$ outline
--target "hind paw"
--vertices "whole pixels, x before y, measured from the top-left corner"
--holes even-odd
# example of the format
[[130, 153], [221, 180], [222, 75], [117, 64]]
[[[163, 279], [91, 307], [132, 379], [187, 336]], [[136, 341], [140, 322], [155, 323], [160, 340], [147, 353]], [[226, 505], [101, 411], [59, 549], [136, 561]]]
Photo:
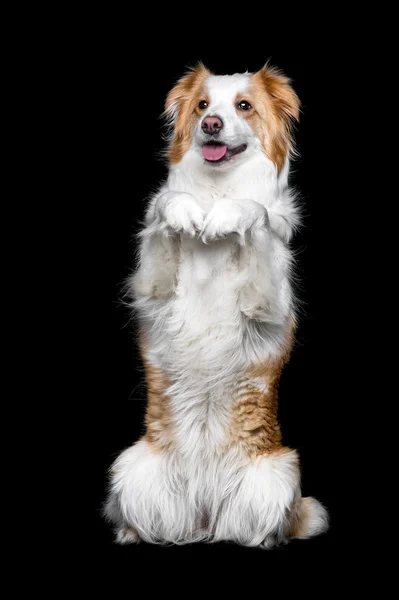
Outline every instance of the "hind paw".
[[275, 548], [287, 544], [287, 540], [278, 538], [277, 536], [273, 535], [268, 535], [263, 541], [260, 545], [260, 547], [268, 550], [269, 549]]
[[116, 534], [116, 543], [123, 545], [138, 543], [140, 542], [140, 538], [137, 532], [133, 529], [129, 527], [124, 526], [117, 530]]

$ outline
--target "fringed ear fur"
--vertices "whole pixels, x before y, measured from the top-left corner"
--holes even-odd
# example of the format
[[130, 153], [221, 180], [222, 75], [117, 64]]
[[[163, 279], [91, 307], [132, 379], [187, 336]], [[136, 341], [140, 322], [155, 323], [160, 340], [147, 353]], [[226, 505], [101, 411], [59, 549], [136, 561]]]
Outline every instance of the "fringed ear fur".
[[300, 100], [290, 84], [290, 79], [273, 67], [266, 65], [253, 76], [255, 82], [263, 88], [266, 93], [268, 117], [267, 117], [270, 136], [268, 143], [267, 153], [276, 165], [280, 172], [283, 167], [288, 153], [293, 153], [294, 149], [292, 137], [292, 128], [293, 122], [299, 120], [300, 108]]
[[169, 145], [167, 153], [169, 159], [172, 164], [178, 163], [190, 147], [193, 125], [194, 113], [198, 98], [205, 81], [211, 74], [203, 64], [199, 63], [198, 65], [186, 73], [176, 84], [169, 93], [166, 99], [165, 108], [165, 115], [168, 120], [171, 127], [171, 133]]
[[198, 87], [202, 85], [206, 78], [211, 75], [210, 71], [201, 63], [199, 63], [187, 72], [178, 81], [168, 94], [165, 103], [165, 116], [175, 122], [179, 114], [181, 114], [183, 106], [185, 103], [189, 102]]

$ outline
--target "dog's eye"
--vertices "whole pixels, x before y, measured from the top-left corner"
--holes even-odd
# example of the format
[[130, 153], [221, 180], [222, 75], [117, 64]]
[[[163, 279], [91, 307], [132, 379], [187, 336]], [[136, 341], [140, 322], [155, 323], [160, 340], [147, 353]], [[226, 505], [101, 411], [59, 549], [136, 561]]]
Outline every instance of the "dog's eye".
[[241, 110], [247, 111], [251, 109], [253, 107], [247, 101], [243, 100], [237, 104], [237, 108]]
[[206, 101], [202, 100], [203, 101], [200, 101], [198, 106], [199, 108], [199, 109], [203, 110], [207, 108], [208, 107], [208, 103]]

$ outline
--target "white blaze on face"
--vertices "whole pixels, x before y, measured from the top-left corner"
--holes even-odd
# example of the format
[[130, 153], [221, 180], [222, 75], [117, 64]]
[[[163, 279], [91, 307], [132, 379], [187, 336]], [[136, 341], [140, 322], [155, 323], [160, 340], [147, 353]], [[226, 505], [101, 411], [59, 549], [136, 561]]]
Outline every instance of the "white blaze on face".
[[241, 118], [237, 112], [236, 105], [238, 98], [245, 99], [250, 86], [250, 78], [249, 74], [236, 74], [229, 76], [210, 76], [205, 83], [205, 87], [209, 95], [210, 102], [203, 114], [196, 127], [194, 138], [196, 144], [201, 147], [207, 142], [207, 136], [203, 132], [201, 126], [205, 118], [211, 116], [216, 116], [220, 118], [223, 124], [223, 128], [215, 139], [219, 142], [225, 144], [231, 149], [247, 142], [254, 137], [254, 132], [245, 120]]
[[206, 86], [209, 92], [212, 106], [208, 107], [212, 110], [212, 114], [218, 114], [218, 111], [223, 112], [231, 116], [236, 115], [236, 111], [234, 101], [238, 94], [245, 94], [250, 85], [250, 78], [248, 74], [237, 74], [229, 76], [210, 76], [206, 82]]

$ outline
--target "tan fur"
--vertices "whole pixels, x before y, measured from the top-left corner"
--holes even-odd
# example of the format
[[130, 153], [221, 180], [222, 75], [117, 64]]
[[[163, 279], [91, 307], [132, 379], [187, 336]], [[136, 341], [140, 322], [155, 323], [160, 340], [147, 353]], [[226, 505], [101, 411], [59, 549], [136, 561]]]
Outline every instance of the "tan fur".
[[165, 393], [170, 384], [166, 375], [159, 369], [144, 359], [147, 390], [147, 408], [145, 420], [146, 432], [144, 439], [151, 443], [154, 449], [158, 451], [168, 451], [172, 449], [173, 445], [173, 440], [172, 423], [169, 406], [170, 402], [169, 398]]
[[[234, 401], [230, 445], [239, 446], [251, 457], [255, 457], [260, 454], [271, 452], [281, 447], [281, 433], [277, 418], [277, 397], [276, 390], [272, 387], [269, 392], [263, 393], [251, 386], [250, 379], [246, 386], [237, 393], [238, 398]], [[268, 378], [266, 376], [265, 381], [270, 385]]]
[[310, 499], [306, 497], [298, 497], [290, 513], [289, 517], [290, 527], [289, 536], [293, 538], [306, 538], [308, 535], [309, 507]]
[[283, 167], [288, 152], [292, 149], [291, 130], [293, 120], [299, 120], [300, 101], [290, 85], [290, 80], [276, 69], [266, 66], [255, 74], [251, 75], [252, 85], [249, 101], [255, 110], [250, 111], [241, 111], [244, 117], [249, 119], [249, 123], [257, 134], [261, 141], [266, 154], [276, 166], [279, 172]]
[[210, 101], [203, 83], [212, 74], [200, 63], [181, 78], [169, 93], [166, 100], [165, 111], [167, 115], [172, 115], [174, 111], [178, 111], [174, 126], [174, 134], [168, 149], [168, 157], [172, 165], [178, 163], [190, 147], [194, 128], [202, 113], [198, 106], [201, 100]]
[[[271, 359], [264, 364], [251, 366], [246, 376], [237, 382], [230, 435], [229, 446], [239, 446], [249, 457], [254, 458], [259, 455], [279, 451], [284, 452], [290, 450], [282, 448], [282, 438], [278, 418], [278, 389], [281, 373], [289, 357], [294, 338], [294, 323], [288, 327], [286, 345], [279, 358]], [[265, 385], [265, 391], [259, 390], [259, 386]]]

